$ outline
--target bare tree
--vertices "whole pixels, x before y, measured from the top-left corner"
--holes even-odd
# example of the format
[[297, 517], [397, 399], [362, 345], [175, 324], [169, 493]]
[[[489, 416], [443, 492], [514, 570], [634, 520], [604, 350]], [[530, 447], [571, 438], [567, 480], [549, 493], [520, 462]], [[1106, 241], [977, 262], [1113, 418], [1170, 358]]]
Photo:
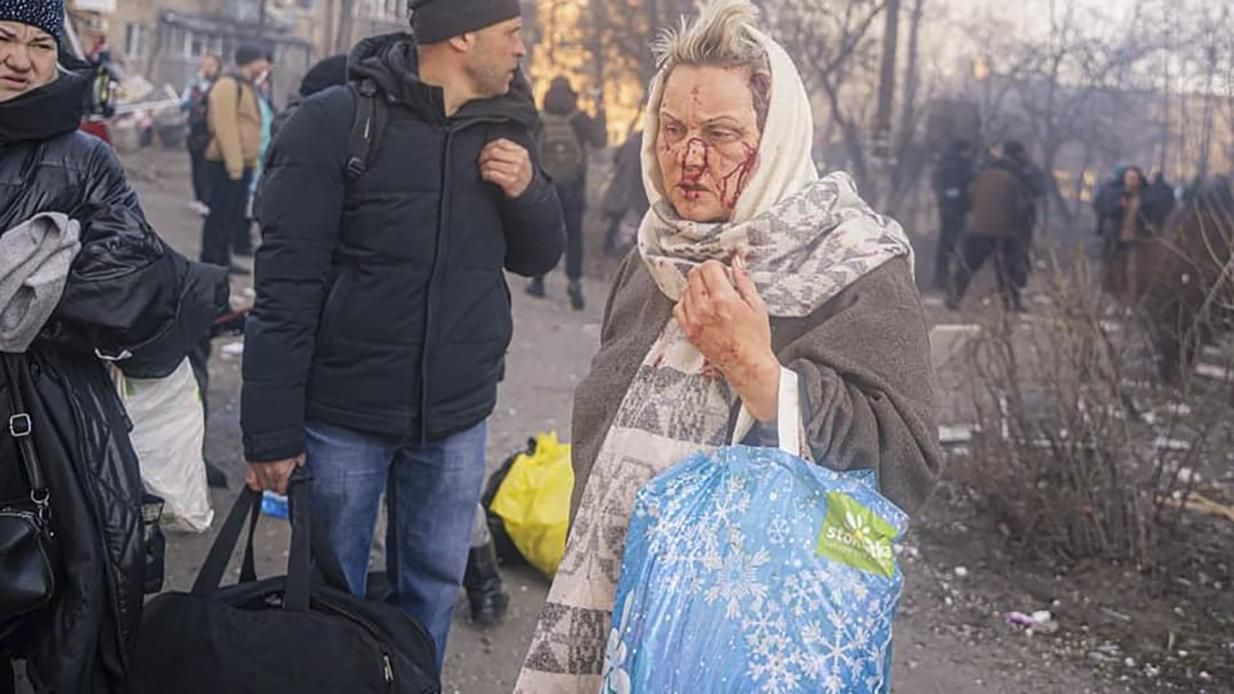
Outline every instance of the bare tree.
[[860, 187], [868, 187], [872, 181], [867, 145], [868, 139], [863, 123], [871, 122], [865, 116], [869, 107], [870, 85], [875, 83], [880, 48], [873, 28], [886, 8], [886, 0], [848, 0], [836, 3], [821, 3], [814, 0], [776, 0], [767, 4], [768, 17], [777, 35], [796, 60], [807, 89], [812, 93], [823, 92], [829, 105], [829, 119], [840, 131], [849, 161], [849, 169]]
[[[1112, 108], [1125, 108], [1137, 97], [1136, 78], [1158, 45], [1159, 36], [1149, 31], [1148, 19], [1136, 11], [1120, 29], [1112, 18], [1081, 9], [1076, 0], [1062, 0], [1062, 4], [1051, 2], [1050, 28], [1046, 37], [1024, 37], [1015, 32], [1002, 32], [998, 39], [989, 38], [983, 49], [982, 62], [991, 72], [978, 89], [988, 136], [1023, 138], [1038, 151], [1048, 187], [1049, 212], [1057, 211], [1065, 227], [1074, 223], [1080, 201], [1069, 204], [1053, 174], [1066, 147], [1077, 144], [1089, 150], [1111, 134], [1107, 130], [1118, 125], [1098, 116]], [[1102, 30], [1115, 25], [1116, 31]]]
[[920, 69], [920, 35], [925, 12], [926, 0], [913, 0], [912, 11], [909, 20], [909, 42], [899, 126], [899, 135], [895, 149], [895, 161], [892, 171], [891, 191], [888, 201], [888, 212], [894, 215], [905, 198], [915, 189], [928, 162], [924, 152], [917, 147], [918, 111], [921, 78]]
[[341, 53], [349, 53], [351, 46], [356, 10], [356, 0], [339, 0], [338, 29], [335, 44], [335, 51]]

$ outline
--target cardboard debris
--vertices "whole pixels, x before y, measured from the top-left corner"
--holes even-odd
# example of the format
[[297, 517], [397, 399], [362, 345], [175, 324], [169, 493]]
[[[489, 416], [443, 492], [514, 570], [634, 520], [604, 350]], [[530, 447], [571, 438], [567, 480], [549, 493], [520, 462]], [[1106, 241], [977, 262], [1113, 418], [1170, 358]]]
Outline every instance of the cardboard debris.
[[1182, 440], [1169, 438], [1170, 437], [1160, 436], [1154, 442], [1154, 448], [1158, 450], [1176, 452], [1187, 452], [1191, 450], [1192, 446], [1190, 442]]
[[945, 445], [950, 445], [970, 443], [973, 439], [974, 433], [977, 429], [975, 425], [941, 425], [938, 427], [940, 444]]
[[1234, 370], [1210, 364], [1203, 363], [1196, 365], [1195, 374], [1201, 377], [1215, 380], [1226, 381], [1234, 380]]
[[1192, 492], [1185, 501], [1169, 497], [1158, 497], [1159, 502], [1175, 508], [1180, 508], [1221, 518], [1234, 523], [1234, 507], [1216, 502], [1198, 493]]

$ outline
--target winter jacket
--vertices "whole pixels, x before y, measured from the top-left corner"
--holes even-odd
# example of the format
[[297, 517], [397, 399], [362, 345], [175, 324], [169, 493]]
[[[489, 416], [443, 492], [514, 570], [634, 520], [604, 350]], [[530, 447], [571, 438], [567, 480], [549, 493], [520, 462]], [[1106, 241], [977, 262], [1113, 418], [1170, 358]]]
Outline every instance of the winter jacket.
[[240, 180], [245, 169], [253, 169], [256, 165], [260, 156], [263, 120], [259, 97], [251, 84], [236, 75], [223, 75], [212, 87], [208, 96], [208, 116], [211, 141], [206, 151], [206, 160], [224, 163], [229, 177], [233, 180]]
[[254, 191], [263, 172], [262, 165], [267, 155], [269, 146], [272, 141], [273, 131], [273, 123], [276, 113], [272, 104], [263, 97], [259, 97], [258, 101], [261, 113], [262, 121], [261, 135], [258, 158], [251, 184]]
[[[84, 76], [75, 72], [0, 106], [0, 229], [10, 230], [44, 212], [60, 212], [79, 223], [81, 249], [72, 263], [59, 304], [26, 355], [34, 376], [34, 392], [25, 395], [34, 423], [34, 434], [52, 495], [53, 524], [60, 541], [62, 582], [52, 605], [27, 623], [23, 633], [0, 649], [15, 649], [29, 660], [29, 673], [39, 692], [121, 692], [140, 620], [147, 559], [140, 512], [143, 492], [137, 459], [128, 441], [129, 421], [99, 354], [113, 360], [128, 375], [142, 379], [169, 375], [208, 331], [211, 321], [228, 300], [225, 272], [192, 263], [167, 247], [152, 231], [112, 151], [97, 138], [77, 132], [89, 84]], [[0, 466], [0, 499], [20, 498], [29, 488], [16, 466]], [[9, 418], [8, 382], [0, 375], [0, 421]], [[15, 459], [11, 438], [0, 435], [0, 461]]]
[[1160, 230], [1164, 229], [1168, 219], [1177, 207], [1177, 203], [1173, 187], [1164, 181], [1159, 175], [1146, 189], [1144, 196], [1150, 217], [1149, 220], [1155, 229]]
[[955, 217], [963, 217], [971, 208], [970, 189], [974, 179], [974, 163], [972, 157], [962, 156], [958, 150], [951, 150], [939, 162], [931, 179], [940, 209], [945, 214]]
[[644, 186], [641, 159], [643, 132], [633, 133], [618, 150], [614, 158], [614, 172], [609, 186], [603, 199], [602, 206], [603, 214], [620, 219], [630, 213], [640, 218], [646, 213], [650, 206]]
[[1024, 180], [1008, 167], [993, 165], [985, 168], [976, 176], [972, 186], [972, 206], [969, 228], [971, 234], [1024, 240], [1031, 234], [1035, 208], [1035, 200]]
[[1114, 178], [1099, 187], [1093, 202], [1098, 221], [1097, 233], [1104, 241], [1107, 252], [1114, 250], [1124, 241], [1122, 237], [1127, 210], [1133, 207], [1137, 210], [1135, 224], [1137, 238], [1142, 240], [1159, 234], [1163, 229], [1167, 218], [1173, 211], [1175, 204], [1172, 191], [1168, 185], [1152, 185], [1141, 188], [1139, 205], [1131, 205], [1124, 183], [1129, 166], [1117, 170]]
[[241, 421], [248, 460], [273, 462], [303, 453], [305, 418], [359, 431], [426, 441], [440, 439], [475, 426], [491, 414], [513, 328], [504, 269], [526, 276], [545, 274], [557, 264], [565, 237], [561, 211], [555, 192], [539, 168], [529, 189], [514, 201], [480, 177], [477, 160], [485, 144], [503, 137], [534, 151], [531, 134], [537, 118], [526, 82], [519, 78], [507, 96], [472, 102], [447, 118], [442, 90], [418, 81], [415, 48], [409, 35], [397, 34], [365, 40], [350, 58], [352, 79], [373, 81], [386, 105], [379, 141], [361, 178], [349, 182], [345, 172], [356, 102], [355, 90], [339, 86], [306, 99], [279, 133], [272, 150], [259, 212], [264, 240], [256, 256], [257, 301], [247, 324]]

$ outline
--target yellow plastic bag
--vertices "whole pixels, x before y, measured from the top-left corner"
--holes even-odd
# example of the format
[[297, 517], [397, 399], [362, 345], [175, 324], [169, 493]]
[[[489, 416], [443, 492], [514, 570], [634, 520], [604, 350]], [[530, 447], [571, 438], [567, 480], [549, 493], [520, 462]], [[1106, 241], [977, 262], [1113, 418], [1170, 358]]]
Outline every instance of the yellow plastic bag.
[[490, 504], [490, 510], [499, 516], [513, 544], [530, 564], [550, 577], [554, 575], [565, 551], [570, 501], [574, 483], [569, 444], [560, 443], [556, 432], [536, 434], [534, 455], [521, 454], [517, 457]]

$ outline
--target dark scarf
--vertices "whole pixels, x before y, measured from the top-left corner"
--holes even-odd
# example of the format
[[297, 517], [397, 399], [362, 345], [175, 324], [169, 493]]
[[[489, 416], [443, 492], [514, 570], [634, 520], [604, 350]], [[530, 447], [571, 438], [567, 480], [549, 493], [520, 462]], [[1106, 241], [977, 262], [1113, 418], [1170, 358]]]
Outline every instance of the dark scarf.
[[32, 90], [10, 101], [0, 104], [0, 146], [22, 142], [46, 140], [77, 129], [85, 112], [85, 101], [89, 83], [84, 75], [71, 72], [62, 74], [51, 83]]

